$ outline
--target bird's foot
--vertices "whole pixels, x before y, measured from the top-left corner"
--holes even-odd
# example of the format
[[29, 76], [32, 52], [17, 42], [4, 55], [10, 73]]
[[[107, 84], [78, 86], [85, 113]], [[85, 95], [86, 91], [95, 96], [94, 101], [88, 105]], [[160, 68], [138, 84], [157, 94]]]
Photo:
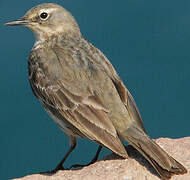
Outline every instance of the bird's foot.
[[55, 169], [43, 172], [40, 172], [40, 174], [47, 175], [51, 176], [52, 175], [56, 173], [60, 170], [66, 170], [62, 165], [58, 165]]
[[97, 161], [93, 159], [90, 163], [84, 165], [80, 164], [75, 164], [69, 167], [71, 168], [68, 169], [79, 169], [90, 165], [96, 162]]
[[69, 169], [79, 169], [83, 167], [88, 166], [88, 163], [87, 165], [77, 164], [73, 164], [75, 165], [71, 165]]
[[89, 163], [85, 165], [77, 164], [72, 165], [69, 169], [75, 168], [74, 169], [78, 168], [82, 168], [83, 167], [88, 166], [94, 163], [98, 160], [98, 157], [102, 148], [102, 147], [103, 146], [99, 145], [98, 149], [94, 157]]

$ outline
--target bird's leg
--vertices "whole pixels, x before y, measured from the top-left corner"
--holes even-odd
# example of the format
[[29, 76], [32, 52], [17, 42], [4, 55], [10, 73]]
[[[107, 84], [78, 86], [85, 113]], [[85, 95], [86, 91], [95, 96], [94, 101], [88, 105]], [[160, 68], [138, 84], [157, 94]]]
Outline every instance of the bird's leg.
[[70, 169], [73, 168], [82, 167], [90, 165], [96, 162], [98, 158], [101, 151], [102, 147], [103, 146], [99, 145], [98, 149], [94, 157], [89, 163], [84, 165], [76, 164], [72, 165], [70, 168]]
[[102, 148], [102, 147], [103, 146], [99, 145], [98, 149], [94, 157], [87, 165], [87, 166], [96, 162], [97, 161]]
[[65, 161], [71, 152], [75, 149], [77, 142], [76, 143], [76, 138], [72, 136], [69, 137], [70, 141], [70, 149], [69, 150], [64, 157], [56, 167], [56, 168], [49, 172], [51, 173], [55, 173], [59, 170], [64, 170], [64, 169], [63, 165]]

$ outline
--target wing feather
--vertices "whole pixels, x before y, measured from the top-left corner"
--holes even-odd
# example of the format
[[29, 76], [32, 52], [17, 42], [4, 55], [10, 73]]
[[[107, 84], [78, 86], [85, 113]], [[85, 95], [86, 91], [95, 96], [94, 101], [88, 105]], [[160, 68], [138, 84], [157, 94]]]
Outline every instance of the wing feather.
[[[38, 74], [38, 69], [31, 77], [30, 82], [31, 86], [34, 93], [40, 100], [46, 109], [52, 113], [56, 117], [60, 120], [64, 122], [64, 127], [61, 123], [57, 124], [64, 130], [66, 125], [66, 128], [73, 132], [74, 135], [82, 137], [86, 137], [99, 143], [116, 153], [123, 157], [127, 157], [127, 154], [123, 146], [111, 121], [107, 115], [108, 111], [103, 105], [103, 104], [95, 92], [91, 91], [84, 97], [74, 93], [66, 88], [63, 83], [58, 80], [51, 80], [51, 78], [46, 75], [45, 78]], [[40, 68], [39, 72], [43, 72]]]
[[134, 119], [135, 119], [135, 122], [141, 127], [144, 132], [146, 132], [146, 130], [143, 123], [140, 113], [134, 100], [132, 96], [123, 83], [120, 79], [115, 79], [113, 82], [116, 88], [121, 99], [125, 105], [128, 111], [130, 116]]
[[[76, 49], [70, 46], [64, 47], [56, 46], [53, 50], [49, 49], [41, 49], [32, 53], [29, 59], [29, 73], [30, 83], [34, 93], [40, 100], [45, 107], [49, 107], [60, 120], [62, 117], [75, 127], [85, 136], [105, 146], [120, 155], [126, 158], [126, 152], [119, 138], [116, 130], [108, 114], [110, 110], [106, 108], [106, 102], [102, 102], [100, 98], [106, 94], [104, 87], [115, 87], [122, 101], [126, 106], [128, 108], [127, 104], [129, 96], [123, 84], [119, 84], [113, 81], [113, 86], [111, 79], [114, 80], [118, 77], [114, 69], [111, 64], [101, 52], [91, 45], [85, 44], [90, 46], [87, 53], [85, 48], [80, 46]], [[72, 52], [76, 50], [77, 52], [76, 57], [72, 57]], [[43, 53], [43, 57], [39, 56]], [[54, 62], [59, 60], [59, 63]], [[49, 57], [46, 60], [45, 57]]]

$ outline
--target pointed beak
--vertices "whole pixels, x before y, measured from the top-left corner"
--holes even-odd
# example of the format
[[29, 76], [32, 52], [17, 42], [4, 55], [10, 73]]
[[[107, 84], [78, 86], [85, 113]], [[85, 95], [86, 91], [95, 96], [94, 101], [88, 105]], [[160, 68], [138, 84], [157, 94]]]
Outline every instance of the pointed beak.
[[31, 23], [31, 21], [22, 19], [14, 21], [11, 22], [8, 22], [3, 25], [8, 26], [13, 26], [22, 25], [26, 25], [30, 23]]

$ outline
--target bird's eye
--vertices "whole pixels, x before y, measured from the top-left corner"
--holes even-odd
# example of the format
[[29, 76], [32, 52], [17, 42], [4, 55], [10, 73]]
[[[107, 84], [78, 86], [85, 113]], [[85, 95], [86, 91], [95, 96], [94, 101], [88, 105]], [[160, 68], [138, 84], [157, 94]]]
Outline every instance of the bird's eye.
[[40, 15], [40, 17], [42, 20], [46, 20], [48, 17], [48, 13], [44, 12], [43, 11]]

